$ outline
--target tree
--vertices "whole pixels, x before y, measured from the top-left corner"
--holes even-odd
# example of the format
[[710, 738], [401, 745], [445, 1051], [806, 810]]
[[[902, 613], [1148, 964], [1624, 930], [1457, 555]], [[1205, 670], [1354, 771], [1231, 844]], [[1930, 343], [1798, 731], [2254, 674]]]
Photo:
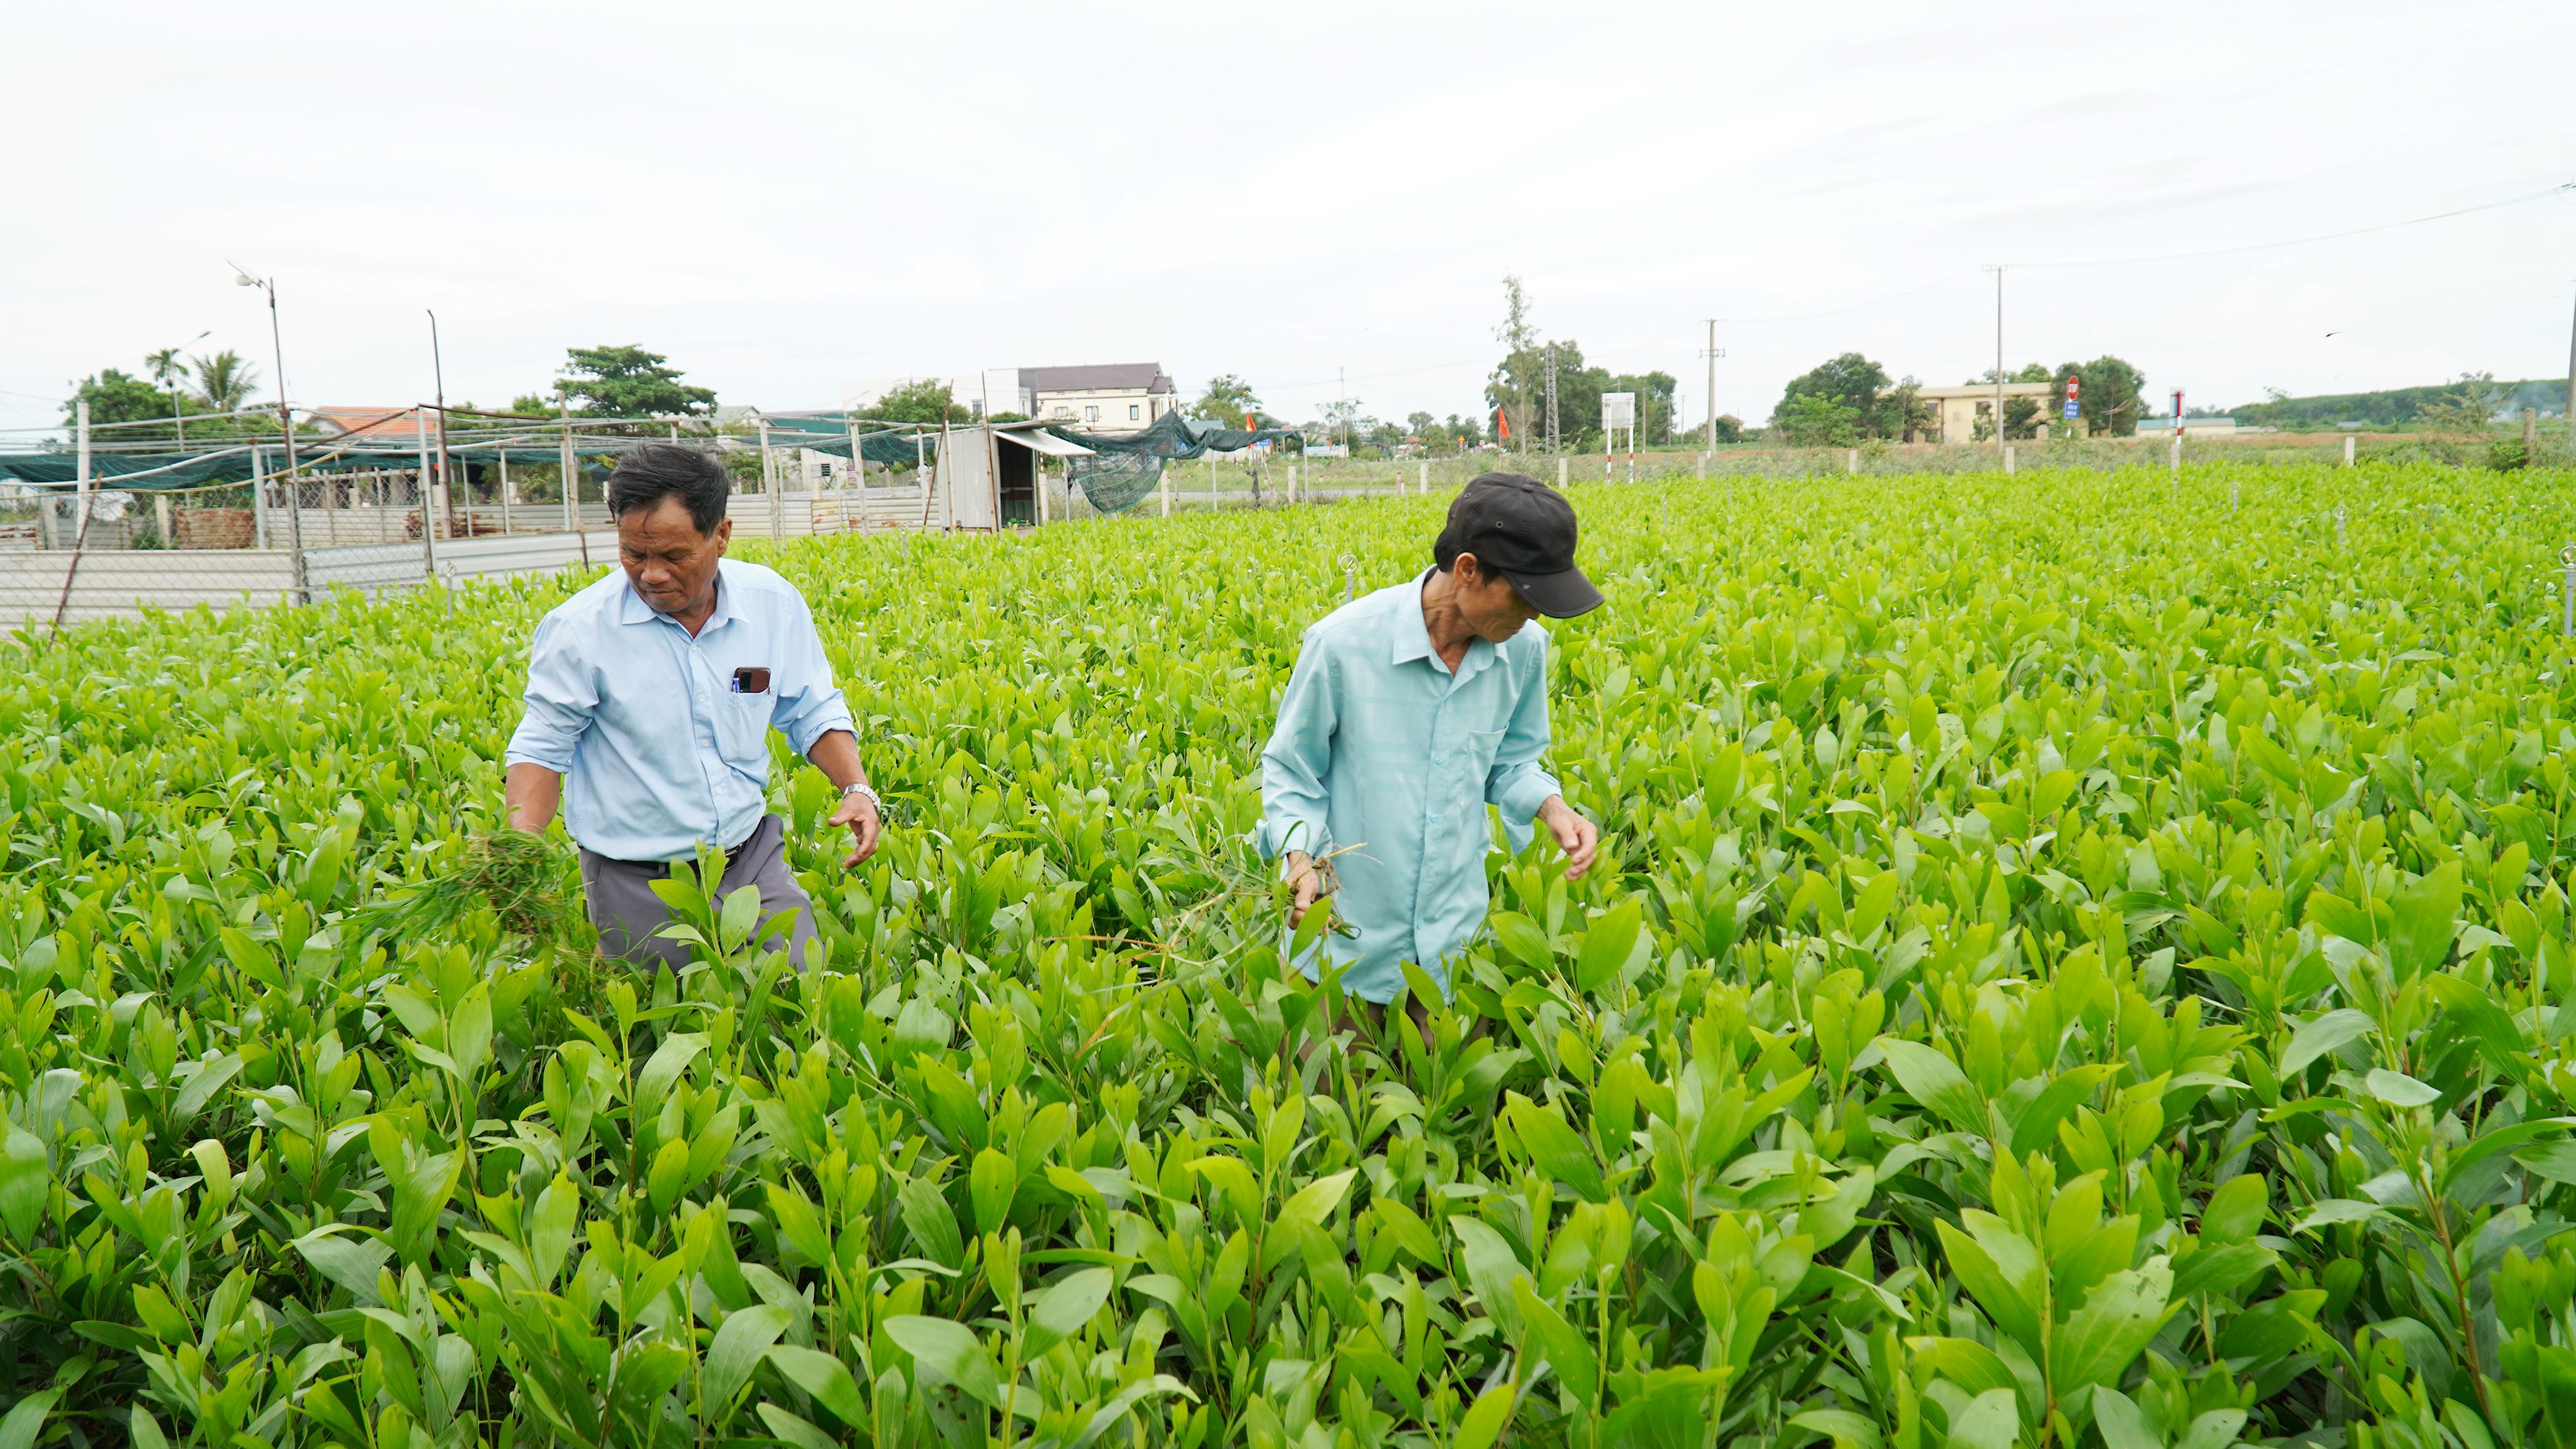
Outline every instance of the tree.
[[1716, 441], [1720, 443], [1734, 443], [1741, 442], [1745, 436], [1741, 419], [1730, 414], [1721, 414], [1715, 420], [1714, 432]]
[[[1544, 359], [1539, 350], [1539, 339], [1529, 319], [1530, 303], [1519, 276], [1506, 275], [1503, 280], [1506, 302], [1506, 318], [1495, 334], [1507, 349], [1506, 358], [1488, 381], [1487, 394], [1489, 406], [1503, 408], [1515, 439], [1525, 453], [1531, 430], [1532, 402], [1542, 384]], [[1564, 386], [1560, 377], [1560, 399]]]
[[[2006, 440], [2027, 440], [2035, 437], [2042, 406], [2042, 399], [2024, 396], [2006, 398], [2004, 406]], [[2033, 362], [2005, 376], [2006, 383], [2050, 382], [2056, 376], [2045, 365]], [[1991, 400], [1978, 404], [1980, 411], [1973, 429], [1974, 440], [1991, 441], [1994, 436]], [[1995, 370], [1990, 368], [1969, 381], [1969, 385], [1994, 386], [1998, 377]]]
[[186, 379], [186, 368], [182, 360], [182, 348], [170, 347], [146, 354], [145, 361], [154, 385], [165, 390], [175, 390], [177, 381]]
[[1774, 424], [1782, 440], [1794, 446], [1848, 447], [1859, 441], [1861, 413], [1837, 395], [1822, 391], [1792, 392], [1786, 396], [1774, 416]]
[[196, 397], [210, 414], [244, 411], [257, 391], [258, 370], [230, 348], [211, 355], [193, 358], [191, 364], [196, 377]]
[[88, 401], [92, 425], [167, 420], [170, 416], [170, 400], [149, 381], [123, 373], [120, 369], [108, 368], [78, 382], [72, 396], [63, 404], [65, 425], [76, 424], [79, 402]]
[[2117, 437], [2132, 437], [2144, 411], [2142, 374], [2135, 367], [2117, 356], [2106, 354], [2086, 363], [2062, 365], [2055, 378], [2062, 399], [2064, 382], [2071, 376], [2079, 382], [2079, 413], [2089, 433]]
[[1427, 445], [1434, 440], [1436, 431], [1436, 419], [1428, 411], [1416, 411], [1406, 416], [1405, 429], [1411, 437]]
[[972, 406], [954, 400], [948, 381], [933, 378], [909, 382], [888, 392], [862, 410], [869, 419], [886, 422], [937, 425], [942, 423], [971, 421], [975, 415]]
[[668, 359], [636, 345], [569, 348], [566, 374], [556, 384], [577, 402], [579, 412], [592, 417], [644, 417], [678, 415], [703, 415], [713, 411], [716, 395], [712, 389], [681, 383], [682, 373], [665, 365]]
[[1828, 414], [1817, 408], [1792, 409], [1801, 398], [1830, 398], [1847, 413], [1854, 442], [1861, 438], [1900, 438], [1927, 425], [1930, 411], [1918, 396], [1919, 383], [1910, 377], [1893, 387], [1882, 366], [1857, 352], [1847, 352], [1790, 381], [1774, 419], [1786, 430], [1794, 413], [1808, 429], [1822, 426]]
[[1245, 416], [1258, 414], [1261, 404], [1250, 383], [1230, 373], [1216, 376], [1210, 380], [1204, 393], [1190, 408], [1187, 416], [1232, 427], [1242, 427]]

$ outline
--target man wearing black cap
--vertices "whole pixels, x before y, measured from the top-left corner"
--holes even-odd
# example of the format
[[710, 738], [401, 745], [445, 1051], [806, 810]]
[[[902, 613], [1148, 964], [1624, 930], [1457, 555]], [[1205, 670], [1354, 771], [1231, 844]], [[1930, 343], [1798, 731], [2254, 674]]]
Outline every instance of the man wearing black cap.
[[1323, 896], [1355, 936], [1325, 932], [1296, 964], [1312, 980], [1327, 958], [1339, 966], [1345, 991], [1380, 1005], [1393, 999], [1409, 961], [1449, 995], [1448, 960], [1484, 926], [1488, 903], [1483, 857], [1491, 845], [1485, 806], [1497, 806], [1514, 849], [1527, 845], [1533, 818], [1545, 824], [1578, 879], [1593, 863], [1599, 830], [1568, 807], [1542, 761], [1550, 742], [1546, 693], [1548, 635], [1535, 616], [1574, 617], [1598, 607], [1603, 597], [1575, 565], [1576, 519], [1564, 497], [1530, 477], [1489, 473], [1472, 480], [1453, 503], [1424, 575], [1344, 605], [1308, 630], [1263, 757], [1262, 851], [1280, 859], [1295, 890], [1291, 927]]

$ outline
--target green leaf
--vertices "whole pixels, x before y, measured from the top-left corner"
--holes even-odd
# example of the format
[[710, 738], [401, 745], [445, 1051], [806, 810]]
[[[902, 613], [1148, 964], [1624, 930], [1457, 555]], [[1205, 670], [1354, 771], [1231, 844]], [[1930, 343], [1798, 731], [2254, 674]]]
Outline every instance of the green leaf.
[[1526, 1277], [1514, 1280], [1515, 1300], [1523, 1321], [1564, 1385], [1573, 1392], [1578, 1402], [1588, 1408], [1597, 1405], [1600, 1389], [1600, 1368], [1597, 1354], [1583, 1334], [1552, 1306], [1536, 1295]]
[[2215, 1409], [2200, 1414], [2191, 1422], [2176, 1449], [2227, 1449], [2238, 1442], [2240, 1433], [2249, 1416], [2244, 1409]]
[[758, 1407], [757, 1413], [774, 1435], [799, 1449], [844, 1449], [840, 1443], [808, 1421], [777, 1404], [763, 1401]]
[[1877, 1042], [1883, 1061], [1903, 1091], [1958, 1130], [1982, 1135], [1988, 1131], [1987, 1116], [1982, 1098], [1957, 1065], [1933, 1046], [1883, 1035]]
[[1518, 1341], [1521, 1329], [1513, 1280], [1528, 1274], [1506, 1239], [1479, 1219], [1461, 1215], [1449, 1219], [1448, 1228], [1458, 1244], [1464, 1275], [1486, 1314], [1501, 1327], [1507, 1340]]
[[132, 1449], [169, 1449], [168, 1441], [153, 1415], [138, 1403], [132, 1407], [129, 1416], [129, 1430]]
[[2243, 1174], [2231, 1179], [2212, 1192], [2203, 1210], [2199, 1224], [2199, 1235], [2206, 1244], [2249, 1242], [2261, 1229], [2267, 1213], [2269, 1183], [2258, 1174]]
[[2440, 1099], [2442, 1094], [2439, 1090], [2408, 1075], [2384, 1068], [2374, 1068], [2366, 1076], [2365, 1085], [2372, 1096], [2383, 1103], [2402, 1108], [2410, 1108], [2428, 1105]]
[[2115, 1388], [2106, 1386], [2095, 1389], [2091, 1402], [2095, 1421], [2104, 1441], [2104, 1449], [2164, 1449], [2161, 1439], [2153, 1432], [2135, 1402]]
[[691, 1061], [708, 1045], [708, 1036], [702, 1033], [673, 1033], [663, 1039], [637, 1078], [632, 1100], [643, 1113], [658, 1113], [671, 1088]]
[[759, 919], [760, 899], [758, 886], [744, 884], [725, 897], [719, 921], [719, 929], [726, 947], [731, 950], [749, 939]]
[[2062, 1397], [2078, 1388], [2113, 1384], [2153, 1339], [2175, 1308], [2170, 1307], [2172, 1274], [2164, 1256], [2150, 1258], [2142, 1268], [2112, 1273], [2087, 1296], [2083, 1306], [2051, 1331], [2050, 1379], [2052, 1390]]
[[1011, 1157], [987, 1147], [976, 1154], [970, 1172], [970, 1195], [979, 1233], [995, 1233], [1007, 1224], [1010, 1208], [1018, 1186], [1018, 1166]]
[[174, 1129], [193, 1120], [217, 1091], [232, 1080], [242, 1070], [243, 1061], [237, 1054], [227, 1053], [216, 1059], [202, 1063], [172, 1101], [171, 1118]]
[[51, 1183], [46, 1154], [41, 1140], [15, 1122], [0, 1118], [0, 1126], [5, 1126], [5, 1136], [0, 1138], [0, 1224], [21, 1248], [33, 1248]]
[[1094, 1267], [1077, 1271], [1062, 1278], [1032, 1299], [1028, 1308], [1022, 1348], [1022, 1361], [1033, 1360], [1080, 1331], [1096, 1315], [1112, 1290], [1114, 1275], [1110, 1269]]
[[882, 1324], [889, 1337], [939, 1380], [952, 1384], [989, 1408], [999, 1409], [1003, 1402], [999, 1371], [983, 1345], [971, 1330], [951, 1320], [922, 1316], [892, 1316]]
[[786, 1378], [852, 1428], [862, 1427], [868, 1422], [864, 1403], [849, 1369], [835, 1356], [817, 1350], [790, 1345], [775, 1345], [766, 1350], [767, 1359]]
[[2012, 1150], [2017, 1157], [2044, 1150], [2056, 1141], [2057, 1126], [2118, 1069], [2114, 1064], [2102, 1063], [2075, 1067], [2054, 1077], [2024, 1111], [2012, 1129]]
[[2391, 964], [2400, 982], [2438, 969], [2448, 957], [2457, 929], [2457, 920], [2462, 894], [2462, 873], [2458, 861], [2445, 862], [2404, 889], [2390, 901], [2393, 923], [2388, 944]]
[[1517, 912], [1503, 911], [1492, 916], [1491, 928], [1498, 943], [1514, 957], [1534, 971], [1545, 972], [1553, 962], [1554, 954], [1546, 933], [1530, 918]]
[[1578, 987], [1587, 994], [1597, 994], [1618, 979], [1618, 975], [1634, 951], [1641, 932], [1643, 902], [1634, 894], [1591, 921], [1583, 935], [1576, 957], [1576, 978]]
[[2277, 1074], [2283, 1078], [2291, 1077], [2317, 1059], [2374, 1030], [2377, 1025], [2369, 1015], [2352, 1007], [2327, 1012], [2297, 1028], [2277, 1064]]
[[1507, 1115], [1513, 1129], [1542, 1172], [1573, 1189], [1588, 1201], [1601, 1202], [1607, 1195], [1607, 1188], [1591, 1149], [1553, 1106], [1540, 1106], [1517, 1092], [1507, 1094]]
[[0, 1449], [32, 1449], [54, 1405], [60, 1399], [60, 1391], [48, 1388], [29, 1394], [17, 1402], [0, 1421]]
[[[354, 1236], [357, 1230], [333, 1224], [293, 1240], [291, 1245], [325, 1278], [349, 1292], [360, 1307], [381, 1306], [376, 1287], [379, 1270], [394, 1253], [393, 1245], [378, 1238]], [[343, 1230], [354, 1234], [350, 1238], [337, 1235]]]
[[1509, 1422], [1515, 1407], [1516, 1388], [1511, 1382], [1497, 1384], [1481, 1393], [1462, 1418], [1449, 1449], [1491, 1449]]
[[2010, 1389], [1993, 1389], [1977, 1395], [1966, 1409], [1953, 1416], [1948, 1437], [1949, 1449], [2012, 1449], [2020, 1427], [2017, 1394]]
[[[1944, 1222], [1936, 1222], [1936, 1230], [1946, 1250], [1955, 1275], [2000, 1329], [2027, 1349], [2037, 1349], [2041, 1330], [2040, 1306], [1978, 1240]], [[2025, 1255], [2036, 1261], [2037, 1251], [2024, 1243]]]
[[1791, 1426], [1807, 1429], [1830, 1438], [1836, 1449], [1881, 1449], [1882, 1438], [1876, 1425], [1858, 1413], [1841, 1409], [1814, 1409], [1793, 1416], [1787, 1421]]
[[737, 1311], [727, 1316], [708, 1346], [701, 1371], [701, 1391], [704, 1402], [719, 1415], [749, 1380], [754, 1370], [791, 1321], [786, 1309], [765, 1304]]

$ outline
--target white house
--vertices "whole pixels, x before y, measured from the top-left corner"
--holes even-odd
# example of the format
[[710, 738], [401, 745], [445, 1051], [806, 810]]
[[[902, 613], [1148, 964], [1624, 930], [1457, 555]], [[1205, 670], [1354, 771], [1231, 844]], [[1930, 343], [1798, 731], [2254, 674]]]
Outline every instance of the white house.
[[1018, 382], [1034, 403], [1033, 415], [1043, 421], [1065, 424], [1082, 431], [1118, 432], [1139, 429], [1180, 408], [1176, 384], [1157, 362], [1018, 369]]

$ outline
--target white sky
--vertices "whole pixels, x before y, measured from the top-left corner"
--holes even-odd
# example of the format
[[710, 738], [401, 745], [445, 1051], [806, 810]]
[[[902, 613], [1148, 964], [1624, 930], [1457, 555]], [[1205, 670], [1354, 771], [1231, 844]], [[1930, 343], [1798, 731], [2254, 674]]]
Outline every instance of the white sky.
[[[494, 405], [545, 386], [569, 344], [642, 342], [735, 404], [831, 406], [842, 378], [1153, 358], [1194, 391], [1216, 371], [1244, 374], [1274, 411], [1309, 418], [1347, 368], [1350, 394], [1377, 416], [1479, 409], [1506, 271], [1526, 279], [1540, 328], [1618, 370], [1665, 368], [1701, 415], [1705, 318], [1803, 315], [1923, 290], [1811, 320], [1722, 326], [1719, 407], [1758, 421], [1791, 375], [1848, 348], [1933, 383], [1963, 382], [1994, 358], [1991, 262], [2113, 257], [2260, 243], [2419, 217], [2576, 182], [2576, 5], [2356, 3], [1849, 5], [793, 5], [182, 5], [0, 5], [1, 117], [17, 182], [0, 239], [0, 427], [53, 422], [72, 378], [208, 331], [272, 372], [259, 292], [234, 287], [228, 258], [279, 280], [292, 395], [302, 404], [409, 403], [432, 391], [424, 307], [440, 313], [449, 399]], [[2218, 259], [2008, 273], [2004, 349], [2010, 366], [2120, 353], [2195, 405], [2441, 381], [2472, 368], [2505, 377], [2564, 375], [2576, 274], [2576, 192], [2368, 236]]]

